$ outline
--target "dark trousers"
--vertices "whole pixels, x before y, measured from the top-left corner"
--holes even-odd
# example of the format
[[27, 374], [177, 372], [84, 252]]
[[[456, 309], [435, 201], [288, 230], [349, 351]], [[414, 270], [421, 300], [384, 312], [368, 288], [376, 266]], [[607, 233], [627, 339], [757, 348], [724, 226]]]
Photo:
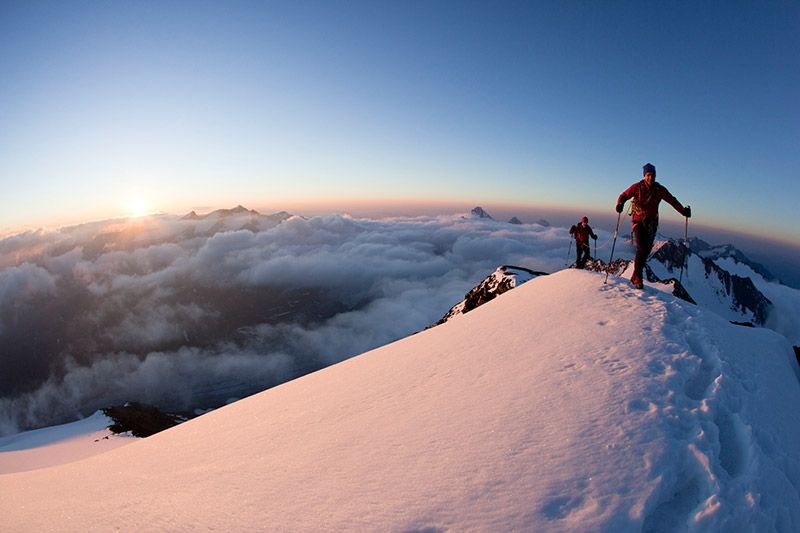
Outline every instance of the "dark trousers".
[[591, 258], [589, 252], [590, 252], [590, 248], [588, 243], [581, 243], [576, 241], [576, 255], [577, 253], [576, 262], [576, 266], [579, 268], [583, 268], [585, 264], [586, 260]]
[[633, 231], [636, 241], [637, 247], [634, 264], [634, 276], [643, 280], [643, 270], [653, 246], [657, 230], [658, 220], [650, 218], [635, 222], [633, 227]]

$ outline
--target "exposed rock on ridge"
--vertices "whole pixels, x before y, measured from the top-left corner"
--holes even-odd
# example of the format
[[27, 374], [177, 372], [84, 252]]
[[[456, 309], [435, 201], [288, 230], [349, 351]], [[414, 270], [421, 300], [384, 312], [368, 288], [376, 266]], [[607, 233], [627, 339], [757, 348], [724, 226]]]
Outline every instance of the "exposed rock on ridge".
[[115, 424], [109, 425], [109, 430], [115, 433], [124, 433], [129, 432], [136, 437], [144, 438], [174, 426], [186, 420], [186, 417], [178, 415], [165, 413], [153, 406], [136, 402], [130, 402], [120, 406], [112, 406], [103, 410], [104, 414], [113, 420]]
[[504, 265], [497, 269], [483, 281], [466, 294], [464, 300], [454, 306], [438, 321], [430, 327], [441, 324], [458, 315], [466, 313], [506, 292], [511, 289], [533, 278], [548, 273], [535, 271], [522, 267]]

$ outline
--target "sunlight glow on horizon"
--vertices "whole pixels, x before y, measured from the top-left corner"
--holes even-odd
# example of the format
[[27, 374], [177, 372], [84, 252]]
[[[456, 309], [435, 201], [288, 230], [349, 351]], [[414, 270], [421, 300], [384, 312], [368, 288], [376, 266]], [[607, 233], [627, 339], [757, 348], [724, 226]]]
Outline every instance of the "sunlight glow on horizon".
[[128, 200], [127, 207], [129, 216], [136, 218], [140, 217], [145, 216], [151, 213], [151, 204], [141, 197], [135, 197]]
[[[408, 197], [387, 198], [349, 197], [344, 196], [311, 198], [286, 195], [282, 197], [254, 195], [245, 200], [222, 198], [206, 201], [201, 198], [155, 202], [141, 191], [129, 192], [124, 196], [127, 200], [118, 204], [101, 202], [94, 210], [87, 204], [75, 206], [67, 213], [48, 212], [46, 216], [32, 217], [31, 213], [14, 226], [0, 228], [0, 237], [41, 229], [51, 230], [109, 219], [139, 218], [159, 214], [182, 216], [193, 210], [202, 215], [218, 209], [229, 209], [239, 205], [267, 214], [284, 211], [303, 216], [315, 216], [335, 214], [350, 214], [356, 217], [375, 218], [403, 216], [438, 216], [470, 211], [473, 207], [481, 206], [491, 214], [503, 213], [496, 219], [504, 221], [505, 214], [514, 214], [527, 223], [552, 216], [579, 217], [587, 214], [594, 221], [615, 218], [616, 214], [610, 209], [588, 203], [567, 204], [558, 202], [544, 203], [509, 201], [489, 195], [483, 198], [464, 197], [419, 199]], [[754, 231], [745, 224], [729, 220], [711, 220], [696, 208], [695, 215], [690, 221], [690, 234], [693, 227], [738, 234], [750, 238], [763, 238], [788, 244], [794, 247], [800, 246], [793, 232], [765, 234]], [[682, 219], [666, 204], [661, 204], [661, 217], [663, 226], [682, 224]], [[615, 192], [609, 196], [617, 197]]]

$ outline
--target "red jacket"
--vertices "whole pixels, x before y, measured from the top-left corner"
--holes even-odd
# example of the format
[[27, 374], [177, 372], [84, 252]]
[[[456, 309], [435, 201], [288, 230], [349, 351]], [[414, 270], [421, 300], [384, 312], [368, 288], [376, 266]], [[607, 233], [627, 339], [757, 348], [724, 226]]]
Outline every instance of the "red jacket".
[[682, 214], [685, 214], [685, 209], [679, 201], [662, 185], [658, 182], [653, 182], [652, 186], [648, 187], [645, 180], [641, 180], [630, 187], [619, 196], [618, 200], [618, 204], [623, 204], [629, 199], [633, 199], [632, 206], [633, 221], [639, 221], [648, 217], [658, 217], [658, 206], [661, 200], [665, 200], [677, 211]]
[[597, 237], [594, 233], [591, 228], [588, 224], [584, 227], [582, 223], [578, 223], [570, 228], [570, 234], [574, 236], [577, 244], [588, 244], [590, 236], [596, 239]]

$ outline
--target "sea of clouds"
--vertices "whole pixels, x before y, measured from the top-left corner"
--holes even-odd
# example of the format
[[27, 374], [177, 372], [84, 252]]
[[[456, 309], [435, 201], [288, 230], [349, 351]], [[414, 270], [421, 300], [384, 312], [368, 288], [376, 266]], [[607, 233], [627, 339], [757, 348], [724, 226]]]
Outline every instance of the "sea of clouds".
[[51, 231], [26, 232], [0, 240], [0, 435], [70, 420], [113, 404], [128, 401], [148, 402], [170, 410], [191, 410], [215, 407], [424, 329], [437, 320], [474, 285], [505, 263], [549, 272], [564, 267], [569, 237], [566, 229], [539, 224], [517, 225], [463, 215], [362, 220], [341, 214], [308, 218], [281, 213], [266, 217], [250, 212], [227, 212], [196, 220], [167, 216], [98, 222]]

